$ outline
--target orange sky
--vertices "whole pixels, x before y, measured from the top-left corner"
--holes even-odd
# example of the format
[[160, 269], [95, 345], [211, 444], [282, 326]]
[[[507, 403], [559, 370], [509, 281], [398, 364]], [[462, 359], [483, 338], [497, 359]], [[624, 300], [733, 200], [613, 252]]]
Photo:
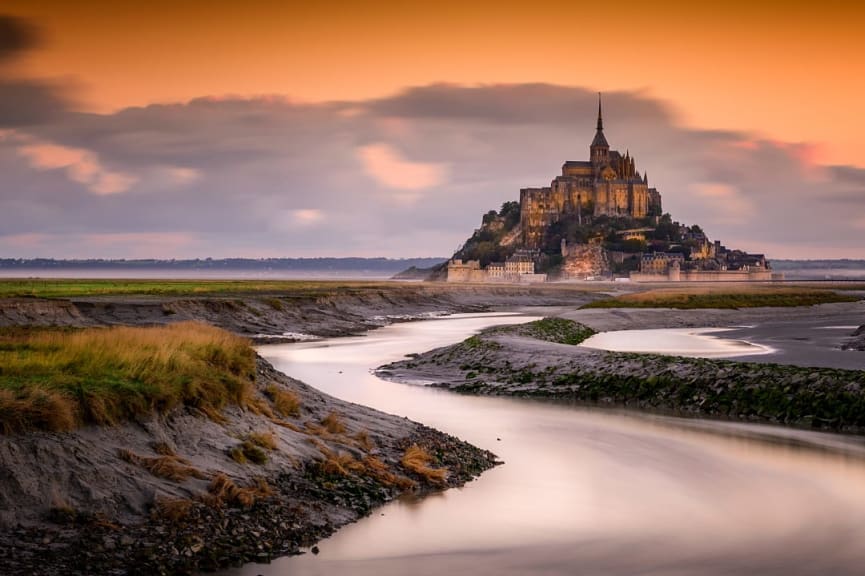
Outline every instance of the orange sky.
[[63, 78], [76, 84], [81, 106], [102, 111], [155, 102], [184, 100], [207, 95], [283, 94], [302, 100], [358, 99], [391, 94], [406, 86], [442, 81], [466, 84], [534, 81], [590, 87], [599, 90], [635, 90], [668, 100], [686, 123], [695, 127], [751, 131], [771, 139], [816, 143], [820, 161], [865, 166], [865, 115], [860, 107], [865, 89], [862, 61], [865, 53], [865, 4], [858, 2], [628, 2], [521, 2], [510, 8], [505, 2], [310, 1], [302, 2], [150, 1], [138, 3], [86, 0], [4, 0], [0, 12], [31, 18], [42, 30], [45, 44], [16, 65], [19, 73], [31, 76]]

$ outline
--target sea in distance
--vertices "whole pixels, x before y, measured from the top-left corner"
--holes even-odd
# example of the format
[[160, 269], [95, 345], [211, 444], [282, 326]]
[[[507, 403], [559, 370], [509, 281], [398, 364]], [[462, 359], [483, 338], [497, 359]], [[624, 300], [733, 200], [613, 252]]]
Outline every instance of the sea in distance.
[[[428, 268], [444, 262], [445, 258], [388, 259], [382, 258], [300, 258], [257, 260], [251, 259], [175, 261], [161, 260], [134, 261], [28, 260], [0, 259], [0, 278], [111, 279], [246, 280], [385, 280], [411, 267]], [[773, 260], [773, 268], [784, 273], [786, 281], [865, 281], [865, 260], [831, 260], [811, 261]]]

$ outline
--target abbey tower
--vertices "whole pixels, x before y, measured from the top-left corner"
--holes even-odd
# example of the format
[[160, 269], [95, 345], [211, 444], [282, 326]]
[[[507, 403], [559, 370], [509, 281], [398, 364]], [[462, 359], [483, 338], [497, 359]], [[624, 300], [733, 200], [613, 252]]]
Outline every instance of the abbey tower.
[[582, 223], [583, 218], [603, 215], [624, 216], [640, 219], [661, 214], [661, 197], [657, 189], [649, 188], [646, 174], [641, 175], [636, 169], [635, 159], [627, 152], [623, 156], [619, 151], [611, 150], [604, 134], [601, 101], [599, 96], [596, 132], [589, 149], [589, 161], [566, 161], [562, 167], [562, 174], [554, 179], [549, 187], [537, 188], [525, 188], [520, 190], [521, 225], [523, 236], [523, 245], [527, 248], [539, 248], [546, 228], [566, 216], [574, 216]]

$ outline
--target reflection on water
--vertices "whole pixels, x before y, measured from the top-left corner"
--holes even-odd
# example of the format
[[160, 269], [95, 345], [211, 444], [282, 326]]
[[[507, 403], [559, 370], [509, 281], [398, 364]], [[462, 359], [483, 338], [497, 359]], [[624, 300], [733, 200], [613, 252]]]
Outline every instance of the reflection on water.
[[714, 358], [733, 357], [771, 353], [774, 349], [742, 340], [718, 338], [715, 334], [729, 330], [722, 328], [683, 328], [674, 329], [623, 330], [597, 333], [585, 341], [580, 346], [597, 349], [624, 352], [652, 353], [670, 355]]
[[362, 337], [261, 347], [261, 353], [283, 371], [337, 396], [415, 419], [494, 451], [506, 462], [467, 486], [420, 500], [396, 501], [320, 543], [321, 554], [280, 559], [269, 565], [252, 565], [230, 572], [234, 575], [415, 574], [860, 574], [865, 563], [865, 463], [858, 440], [778, 428], [655, 417], [513, 399], [462, 396], [435, 389], [384, 382], [371, 374], [370, 369], [405, 355], [458, 341], [483, 326], [515, 320], [501, 315], [462, 315], [445, 319], [394, 325]]

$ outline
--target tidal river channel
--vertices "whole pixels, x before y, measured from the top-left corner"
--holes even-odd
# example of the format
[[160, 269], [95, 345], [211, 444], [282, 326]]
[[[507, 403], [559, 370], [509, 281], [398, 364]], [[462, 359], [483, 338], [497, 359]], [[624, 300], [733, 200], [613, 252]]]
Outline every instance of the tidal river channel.
[[320, 543], [320, 553], [280, 559], [269, 565], [252, 564], [228, 573], [234, 576], [275, 575], [432, 575], [599, 574], [604, 575], [865, 574], [865, 450], [861, 439], [779, 428], [671, 418], [518, 399], [464, 396], [425, 387], [382, 381], [370, 369], [408, 354], [454, 343], [486, 326], [532, 320], [530, 316], [478, 314], [390, 325], [364, 336], [260, 347], [260, 352], [280, 370], [334, 396], [414, 419], [493, 451], [505, 462], [464, 487], [421, 499], [395, 501]]

